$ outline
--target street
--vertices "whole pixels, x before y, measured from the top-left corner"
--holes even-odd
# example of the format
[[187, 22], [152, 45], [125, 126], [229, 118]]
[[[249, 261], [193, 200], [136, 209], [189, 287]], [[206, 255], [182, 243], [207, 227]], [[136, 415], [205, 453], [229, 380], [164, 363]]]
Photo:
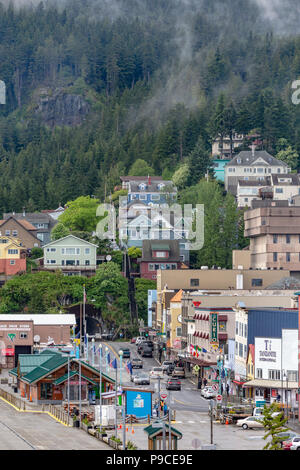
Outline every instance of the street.
[[[176, 421], [172, 425], [183, 434], [183, 438], [179, 443], [179, 450], [194, 450], [204, 445], [210, 444], [211, 440], [211, 427], [210, 418], [208, 414], [209, 405], [209, 401], [200, 396], [200, 392], [190, 379], [186, 378], [181, 380], [182, 387], [181, 391], [171, 391], [174, 402], [171, 408], [176, 410]], [[248, 430], [244, 430], [234, 425], [224, 425], [217, 423], [213, 423], [213, 443], [216, 444], [218, 450], [260, 450], [264, 447], [265, 443], [263, 439], [264, 431], [260, 429]], [[128, 438], [136, 443], [140, 449], [147, 449], [147, 441], [145, 432], [143, 430], [146, 425], [142, 425], [128, 426]], [[138, 357], [136, 344], [122, 342], [106, 342], [112, 359], [113, 351], [117, 353], [121, 347], [129, 348], [131, 352], [131, 358]], [[144, 389], [149, 388], [149, 386], [141, 386], [133, 384], [128, 373], [124, 367], [122, 373], [123, 385]], [[148, 373], [154, 366], [158, 366], [157, 361], [153, 358], [142, 358], [143, 362], [143, 367], [142, 371]], [[167, 376], [161, 380], [161, 390], [167, 393], [166, 388]], [[150, 389], [155, 389], [155, 379], [151, 379]], [[110, 367], [110, 374], [114, 377], [115, 371]], [[158, 393], [154, 393], [154, 399], [158, 397]], [[127, 359], [123, 359], [123, 365], [126, 363]], [[120, 431], [120, 438], [122, 438]]]

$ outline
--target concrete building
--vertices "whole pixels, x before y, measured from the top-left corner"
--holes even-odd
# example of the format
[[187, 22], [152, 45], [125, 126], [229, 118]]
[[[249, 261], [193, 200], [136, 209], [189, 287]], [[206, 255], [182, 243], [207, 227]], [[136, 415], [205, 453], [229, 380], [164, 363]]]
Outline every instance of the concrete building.
[[244, 233], [245, 237], [250, 238], [251, 268], [256, 269], [289, 270], [292, 275], [300, 271], [300, 207], [289, 206], [288, 201], [274, 201], [266, 200], [264, 201], [254, 201], [251, 208], [244, 213], [245, 228]]
[[255, 354], [254, 365], [254, 376], [244, 384], [244, 387], [256, 401], [271, 403], [277, 400], [278, 394], [280, 398], [279, 402], [293, 410], [298, 408], [298, 329], [282, 329], [280, 337], [263, 337], [259, 336], [255, 337], [254, 354]]
[[278, 160], [265, 151], [255, 151], [254, 146], [252, 151], [243, 151], [237, 154], [225, 167], [225, 189], [236, 196], [237, 192], [238, 182], [240, 180], [253, 181], [264, 180], [266, 176], [269, 176], [273, 174], [284, 175], [288, 174], [291, 170], [285, 162]]
[[223, 159], [226, 158], [232, 158], [233, 153], [235, 149], [242, 145], [245, 137], [243, 134], [239, 134], [234, 131], [232, 137], [224, 135], [222, 139], [220, 135], [213, 141], [212, 148], [212, 155], [217, 156]]
[[53, 314], [2, 314], [0, 317], [0, 330], [1, 366], [4, 368], [13, 368], [17, 363], [19, 354], [32, 354], [34, 345], [39, 346], [46, 346], [50, 344], [61, 345], [66, 345], [70, 344], [70, 337], [71, 339], [70, 329], [75, 328], [76, 322], [75, 315], [71, 314], [51, 315]]
[[255, 200], [261, 200], [267, 198], [275, 200], [287, 200], [291, 202], [293, 197], [299, 195], [300, 187], [300, 175], [291, 173], [292, 174], [272, 174], [260, 180], [251, 180], [239, 179], [237, 189], [237, 201], [238, 207], [251, 207], [252, 201]]

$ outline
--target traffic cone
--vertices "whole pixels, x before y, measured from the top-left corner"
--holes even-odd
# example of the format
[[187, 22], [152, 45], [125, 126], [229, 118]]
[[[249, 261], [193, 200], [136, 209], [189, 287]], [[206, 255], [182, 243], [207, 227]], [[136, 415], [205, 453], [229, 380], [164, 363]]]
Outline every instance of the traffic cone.
[[122, 424], [120, 424], [119, 428], [121, 431], [122, 427]]
[[133, 428], [132, 429], [131, 433], [134, 434], [135, 432]]
[[128, 432], [128, 427], [126, 427], [126, 432]]
[[28, 401], [32, 402], [32, 397], [30, 393], [30, 400]]
[[225, 425], [228, 425], [229, 424], [228, 419], [227, 417], [226, 420]]

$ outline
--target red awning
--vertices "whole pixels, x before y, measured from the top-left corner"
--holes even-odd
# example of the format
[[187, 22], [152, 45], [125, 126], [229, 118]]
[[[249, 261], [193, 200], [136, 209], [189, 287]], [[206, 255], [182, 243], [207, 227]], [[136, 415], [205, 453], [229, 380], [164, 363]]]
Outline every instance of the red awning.
[[244, 385], [245, 382], [238, 381], [236, 380], [231, 381], [236, 384], [241, 386]]
[[219, 321], [227, 321], [228, 320], [228, 316], [226, 315], [219, 315], [218, 318]]
[[219, 333], [218, 335], [218, 339], [221, 340], [227, 340], [228, 336], [227, 334], [223, 333]]
[[199, 320], [202, 320], [203, 318], [202, 313], [199, 318]]

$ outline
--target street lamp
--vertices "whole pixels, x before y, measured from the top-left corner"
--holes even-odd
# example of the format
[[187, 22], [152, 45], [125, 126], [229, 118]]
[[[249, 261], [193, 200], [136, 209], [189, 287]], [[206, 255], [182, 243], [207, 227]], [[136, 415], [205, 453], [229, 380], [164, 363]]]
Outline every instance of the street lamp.
[[121, 350], [119, 351], [120, 361], [120, 380], [119, 378], [120, 382], [120, 388], [122, 385], [122, 364], [123, 354], [123, 350]]
[[100, 352], [99, 361], [100, 376], [99, 385], [99, 403], [100, 409], [99, 407], [100, 415], [100, 433], [102, 429], [102, 345], [100, 342], [99, 349], [99, 354]]
[[106, 357], [106, 373], [108, 373], [108, 362], [107, 358], [108, 352], [108, 348], [106, 345], [105, 349]]
[[223, 366], [224, 356], [223, 354], [218, 354], [216, 360], [217, 358], [217, 365], [219, 373], [219, 394], [222, 395], [222, 376], [221, 378]]
[[94, 366], [95, 361], [94, 360], [95, 340], [93, 336], [92, 341], [92, 364], [93, 368]]
[[287, 424], [288, 422], [289, 415], [288, 408], [288, 374], [286, 373], [284, 373], [283, 380], [287, 381], [286, 382], [286, 408], [287, 420]]

